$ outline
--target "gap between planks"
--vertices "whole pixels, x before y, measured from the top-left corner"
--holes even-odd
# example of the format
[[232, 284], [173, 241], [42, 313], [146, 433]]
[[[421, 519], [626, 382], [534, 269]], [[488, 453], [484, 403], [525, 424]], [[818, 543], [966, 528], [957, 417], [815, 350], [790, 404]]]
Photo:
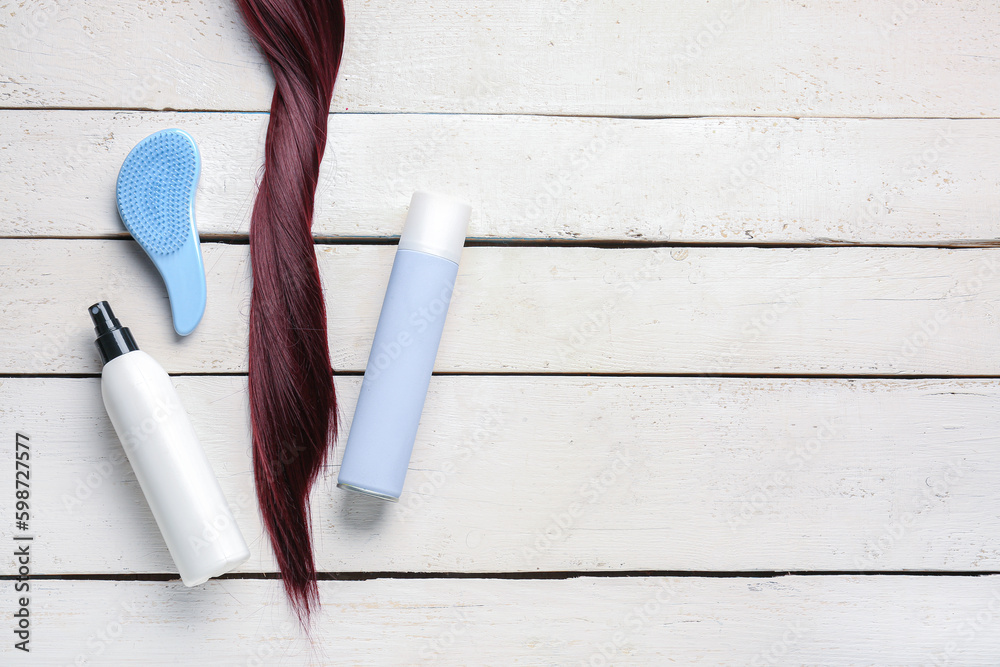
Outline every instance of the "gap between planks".
[[[639, 121], [721, 119], [735, 118], [742, 119], [762, 119], [798, 120], [809, 119], [826, 120], [933, 121], [956, 120], [1000, 120], [1000, 115], [939, 116], [802, 114], [775, 114], [739, 113], [684, 115], [649, 115], [566, 113], [519, 111], [359, 111], [339, 110], [328, 112], [330, 116], [496, 116], [594, 120], [635, 120]], [[269, 114], [269, 111], [248, 109], [182, 108], [125, 107], [43, 106], [0, 106], [0, 112], [8, 111], [15, 112], [50, 111], [162, 113], [243, 114]]]
[[[852, 570], [714, 571], [672, 570], [649, 570], [603, 571], [498, 572], [316, 572], [318, 581], [364, 581], [384, 579], [470, 579], [493, 580], [565, 580], [581, 578], [595, 578], [610, 579], [652, 577], [734, 579], [771, 579], [785, 577], [838, 577], [842, 576], [931, 577], [986, 577], [1000, 575], [1000, 570], [977, 571], [961, 570], [896, 571]], [[84, 574], [34, 574], [28, 577], [32, 580], [65, 581], [145, 581], [150, 582], [180, 580], [177, 573], [88, 573]], [[279, 572], [231, 572], [212, 578], [216, 580], [272, 580], [281, 578]], [[19, 575], [0, 575], [0, 581], [11, 581], [20, 579]]]
[[[713, 249], [747, 248], [758, 249], [809, 249], [826, 248], [891, 249], [895, 248], [912, 249], [990, 249], [1000, 247], [1000, 239], [975, 239], [964, 241], [943, 241], [938, 243], [918, 242], [857, 242], [829, 239], [813, 242], [733, 242], [721, 243], [717, 241], [686, 242], [634, 239], [605, 239], [515, 238], [505, 239], [483, 238], [468, 238], [464, 247], [543, 248], [581, 248], [619, 250], [630, 249], [661, 249], [684, 248]], [[399, 236], [360, 237], [343, 237], [315, 236], [313, 240], [314, 246], [351, 246], [356, 245], [379, 246], [398, 246]], [[40, 240], [135, 241], [130, 235], [124, 232], [119, 234], [99, 235], [59, 235], [47, 236], [16, 234], [7, 235], [0, 233], [0, 240]], [[249, 245], [249, 235], [202, 234], [199, 239], [202, 244], [210, 243], [236, 246]]]
[[[1000, 375], [950, 374], [941, 375], [927, 374], [799, 374], [777, 373], [773, 374], [757, 373], [652, 373], [630, 372], [615, 373], [611, 372], [539, 372], [465, 371], [461, 372], [435, 371], [432, 377], [487, 377], [510, 378], [575, 378], [640, 379], [684, 379], [689, 378], [722, 379], [823, 380], [876, 380], [909, 381], [940, 380], [1000, 380]], [[88, 379], [101, 377], [101, 372], [87, 373], [1, 373], [0, 379]], [[188, 372], [169, 372], [170, 377], [246, 377], [248, 372], [223, 372], [192, 371]], [[332, 377], [363, 377], [364, 371], [357, 370], [333, 371]]]

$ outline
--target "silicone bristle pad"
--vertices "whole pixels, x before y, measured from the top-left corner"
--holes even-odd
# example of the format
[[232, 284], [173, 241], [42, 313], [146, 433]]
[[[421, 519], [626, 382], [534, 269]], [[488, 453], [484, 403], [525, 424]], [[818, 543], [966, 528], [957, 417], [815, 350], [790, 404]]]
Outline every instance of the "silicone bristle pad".
[[193, 138], [183, 130], [169, 129], [150, 135], [135, 146], [124, 161], [117, 179], [117, 206], [124, 224], [156, 266], [166, 285], [175, 331], [182, 336], [190, 334], [200, 321], [204, 313], [207, 298], [205, 277], [194, 213], [194, 201], [200, 170], [200, 156]]

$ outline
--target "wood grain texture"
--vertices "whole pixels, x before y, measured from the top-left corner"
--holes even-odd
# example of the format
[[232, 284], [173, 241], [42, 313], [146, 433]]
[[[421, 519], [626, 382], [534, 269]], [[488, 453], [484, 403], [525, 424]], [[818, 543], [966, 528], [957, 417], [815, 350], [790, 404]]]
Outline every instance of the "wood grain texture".
[[[2, 665], [275, 665], [368, 664], [529, 665], [996, 665], [1000, 649], [1000, 576], [956, 576], [1000, 571], [1000, 437], [1000, 249], [751, 248], [731, 244], [996, 245], [1000, 189], [1000, 24], [990, 0], [791, 3], [780, 0], [656, 0], [402, 3], [347, 0], [348, 35], [319, 191], [315, 231], [320, 238], [388, 239], [398, 235], [412, 190], [451, 192], [474, 203], [471, 237], [500, 244], [467, 249], [436, 369], [410, 469], [401, 503], [385, 504], [335, 489], [339, 450], [313, 493], [313, 528], [320, 570], [390, 574], [366, 581], [321, 581], [324, 612], [307, 642], [288, 615], [252, 493], [245, 383], [249, 267], [244, 243], [273, 81], [230, 0], [0, 1], [0, 238], [0, 456], [10, 461], [16, 431], [31, 437], [31, 573], [85, 579], [31, 581], [32, 654], [0, 644]], [[112, 581], [175, 570], [101, 403], [98, 378], [99, 366], [85, 307], [106, 297], [148, 352], [181, 377], [174, 378], [254, 555], [237, 576], [188, 590], [177, 581]], [[197, 137], [205, 163], [197, 206], [209, 283], [207, 318], [189, 339], [173, 335], [163, 284], [139, 248], [125, 237], [112, 199], [117, 168], [136, 141], [164, 127], [182, 127]], [[317, 246], [326, 289], [334, 365], [340, 371], [361, 371], [367, 357], [394, 249], [386, 244]], [[894, 379], [682, 377], [677, 374], [988, 375], [994, 378]], [[709, 244], [717, 247], [502, 247], [502, 241], [554, 241]], [[0, 539], [11, 545], [13, 468], [0, 465]], [[623, 574], [688, 571], [688, 577], [481, 578], [484, 573]], [[337, 376], [347, 432], [361, 378]], [[12, 615], [20, 597], [8, 579], [0, 608]], [[0, 576], [17, 573], [13, 549], [4, 550]], [[465, 573], [473, 578], [405, 578], [410, 573]], [[810, 576], [762, 576], [792, 570]]]
[[[342, 448], [313, 493], [314, 542], [321, 571], [460, 572], [661, 570], [866, 571], [931, 570], [994, 571], [1000, 569], [1000, 524], [995, 481], [1000, 473], [1000, 382], [993, 380], [834, 380], [440, 377], [433, 380], [401, 501], [394, 505], [335, 488]], [[33, 572], [43, 574], [175, 572], [174, 567], [103, 409], [98, 379], [5, 379], [0, 386], [1, 453], [11, 460], [16, 430], [32, 438], [32, 533], [37, 535]], [[176, 377], [175, 382], [254, 554], [240, 572], [276, 571], [262, 532], [253, 493], [244, 377]], [[360, 383], [356, 378], [338, 378], [346, 435]], [[0, 558], [0, 574], [17, 572], [12, 551]], [[0, 514], [13, 517], [12, 494], [0, 494]], [[5, 488], [13, 488], [13, 465], [0, 473]]]
[[[643, 248], [633, 249], [478, 247], [465, 250], [435, 369], [446, 372], [832, 374], [930, 374], [997, 375], [1000, 371], [998, 300], [1000, 296], [1000, 249], [768, 248]], [[193, 334], [180, 340], [172, 331], [166, 294], [158, 275], [137, 244], [122, 240], [0, 240], [0, 307], [6, 315], [0, 322], [0, 373], [98, 373], [100, 366], [86, 309], [97, 300], [108, 299], [142, 346], [174, 373], [243, 372], [246, 367], [246, 328], [250, 281], [246, 245], [203, 244], [210, 302], [202, 322]], [[340, 371], [364, 370], [395, 247], [334, 245], [316, 247], [326, 291], [333, 365]]]
[[[347, 43], [333, 108], [366, 112], [415, 112], [527, 113], [650, 116], [747, 115], [902, 117], [997, 117], [1000, 107], [994, 88], [1000, 76], [1000, 36], [993, 2], [968, 0], [958, 5], [925, 2], [877, 3], [855, 0], [815, 5], [733, 0], [671, 2], [628, 0], [611, 5], [567, 0], [495, 4], [450, 0], [430, 6], [379, 1], [347, 3]], [[242, 26], [232, 3], [213, 0], [173, 3], [156, 0], [109, 0], [98, 6], [58, 0], [1, 3], [6, 54], [0, 77], [0, 105], [7, 107], [74, 107], [227, 110], [267, 110], [272, 86], [267, 69]]]
[[[660, 241], [707, 243], [817, 243], [840, 242], [919, 244], [995, 243], [1000, 238], [994, 214], [1000, 207], [1000, 121], [772, 119], [706, 118], [651, 120], [556, 118], [549, 116], [331, 115], [330, 135], [320, 182], [314, 231], [317, 237], [397, 237], [413, 190], [443, 191], [462, 197], [474, 204], [471, 238]], [[261, 161], [266, 114], [147, 113], [67, 111], [0, 111], [0, 189], [4, 200], [1, 236], [119, 236], [126, 234], [115, 207], [115, 178], [128, 151], [147, 134], [169, 127], [184, 128], [197, 139], [204, 160], [196, 214], [202, 235], [245, 235]]]
[[188, 590], [178, 583], [56, 581], [32, 582], [35, 630], [30, 655], [14, 651], [7, 641], [1, 650], [5, 665], [70, 664], [250, 666], [346, 664], [537, 665], [669, 664], [700, 665], [919, 665], [952, 664], [991, 667], [1000, 649], [1000, 578], [904, 577], [790, 577], [763, 580], [682, 578], [575, 579], [551, 581], [482, 580], [320, 581], [323, 608], [309, 642], [300, 636], [282, 604], [276, 581], [216, 581]]

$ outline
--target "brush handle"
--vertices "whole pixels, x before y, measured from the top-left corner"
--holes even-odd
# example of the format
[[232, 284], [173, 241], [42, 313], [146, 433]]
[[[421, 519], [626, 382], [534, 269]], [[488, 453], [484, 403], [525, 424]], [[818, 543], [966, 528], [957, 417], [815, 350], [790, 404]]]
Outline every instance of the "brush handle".
[[178, 251], [166, 256], [152, 256], [153, 261], [164, 281], [168, 294], [173, 325], [177, 335], [186, 336], [192, 333], [203, 317], [207, 301], [207, 286], [201, 251], [197, 233], [192, 226], [189, 239]]

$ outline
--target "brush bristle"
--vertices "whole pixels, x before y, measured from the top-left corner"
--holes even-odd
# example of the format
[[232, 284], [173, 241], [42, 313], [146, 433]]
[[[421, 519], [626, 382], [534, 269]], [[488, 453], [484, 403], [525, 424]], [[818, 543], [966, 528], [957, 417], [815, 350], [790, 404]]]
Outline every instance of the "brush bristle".
[[132, 235], [149, 254], [168, 255], [181, 248], [191, 235], [191, 203], [197, 183], [199, 169], [197, 150], [188, 136], [177, 130], [164, 130], [148, 137], [135, 146], [122, 165], [117, 182], [117, 203], [122, 220]]

